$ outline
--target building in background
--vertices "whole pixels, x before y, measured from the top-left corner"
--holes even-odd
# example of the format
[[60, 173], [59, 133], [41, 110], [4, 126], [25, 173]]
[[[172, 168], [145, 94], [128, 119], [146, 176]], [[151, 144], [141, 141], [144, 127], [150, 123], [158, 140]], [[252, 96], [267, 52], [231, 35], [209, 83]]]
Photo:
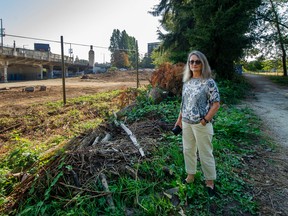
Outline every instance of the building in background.
[[39, 43], [34, 43], [34, 50], [37, 51], [50, 52], [51, 50], [50, 49], [50, 45], [49, 44]]
[[160, 42], [154, 42], [152, 43], [148, 43], [148, 49], [147, 56], [150, 57], [154, 49], [156, 49], [160, 44]]
[[160, 46], [160, 42], [155, 42], [151, 43], [148, 43], [148, 49], [146, 54], [145, 52], [145, 55], [143, 59], [141, 60], [140, 67], [145, 68], [155, 68], [155, 65], [153, 64], [151, 56], [153, 51], [154, 50]]

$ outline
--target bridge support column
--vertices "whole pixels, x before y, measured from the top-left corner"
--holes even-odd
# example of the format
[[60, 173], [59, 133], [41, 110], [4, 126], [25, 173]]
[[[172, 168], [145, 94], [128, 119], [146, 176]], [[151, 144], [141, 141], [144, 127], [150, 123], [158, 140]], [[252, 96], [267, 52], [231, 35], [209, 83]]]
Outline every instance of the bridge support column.
[[65, 77], [68, 77], [69, 75], [68, 71], [68, 67], [65, 67]]
[[42, 81], [43, 77], [43, 68], [42, 64], [33, 64], [34, 66], [39, 67], [40, 72], [39, 70], [40, 74], [37, 75], [37, 80], [39, 77]]
[[41, 65], [39, 65], [40, 69], [40, 78], [42, 81], [43, 77], [43, 66]]
[[54, 66], [52, 65], [50, 65], [49, 68], [49, 78], [53, 79], [53, 70]]
[[0, 66], [3, 66], [3, 73], [0, 73], [0, 82], [4, 82], [7, 83], [8, 81], [8, 70], [9, 62], [7, 61], [0, 61]]
[[4, 68], [3, 80], [6, 84], [8, 81], [8, 77], [7, 79], [8, 75], [7, 77], [8, 73], [8, 64], [6, 64], [5, 63]]

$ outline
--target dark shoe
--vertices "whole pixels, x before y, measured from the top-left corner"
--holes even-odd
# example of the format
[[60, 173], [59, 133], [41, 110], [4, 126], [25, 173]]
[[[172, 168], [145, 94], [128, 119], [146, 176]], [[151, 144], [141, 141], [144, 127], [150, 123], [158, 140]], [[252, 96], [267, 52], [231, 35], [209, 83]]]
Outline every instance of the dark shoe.
[[181, 182], [184, 184], [189, 184], [194, 182], [195, 181], [187, 182], [187, 180], [185, 179]]
[[184, 180], [182, 180], [183, 185], [184, 184], [188, 184], [188, 183], [185, 178]]
[[206, 187], [209, 195], [211, 197], [217, 196], [216, 187], [214, 184], [213, 190], [211, 187]]

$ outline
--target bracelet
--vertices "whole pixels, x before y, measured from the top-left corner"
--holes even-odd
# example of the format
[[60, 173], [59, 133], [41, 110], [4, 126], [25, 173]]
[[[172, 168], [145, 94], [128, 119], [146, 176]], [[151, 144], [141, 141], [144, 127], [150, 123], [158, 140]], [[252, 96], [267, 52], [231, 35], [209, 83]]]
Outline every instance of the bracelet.
[[210, 122], [204, 117], [203, 116], [203, 120], [204, 120], [206, 124]]

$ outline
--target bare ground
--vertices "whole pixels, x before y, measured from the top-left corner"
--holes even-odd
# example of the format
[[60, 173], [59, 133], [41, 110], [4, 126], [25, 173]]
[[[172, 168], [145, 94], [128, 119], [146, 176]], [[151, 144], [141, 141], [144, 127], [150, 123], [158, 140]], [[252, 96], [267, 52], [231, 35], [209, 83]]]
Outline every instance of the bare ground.
[[[49, 101], [63, 100], [63, 95], [62, 78], [54, 79], [32, 81], [14, 82], [4, 83], [0, 83], [0, 108], [4, 106], [27, 105]], [[137, 87], [137, 75], [136, 71], [123, 71], [121, 72], [112, 72], [93, 75], [85, 75], [87, 79], [82, 79], [82, 77], [78, 77], [68, 78], [65, 79], [65, 89], [66, 99], [73, 98], [79, 96], [87, 95], [110, 90], [125, 88], [133, 88]], [[139, 85], [145, 85], [149, 84], [149, 80], [151, 76], [152, 71], [141, 71], [138, 76], [139, 80]], [[26, 87], [34, 87], [36, 91], [32, 92], [26, 92], [21, 90]], [[46, 86], [46, 91], [40, 91], [40, 86]]]

